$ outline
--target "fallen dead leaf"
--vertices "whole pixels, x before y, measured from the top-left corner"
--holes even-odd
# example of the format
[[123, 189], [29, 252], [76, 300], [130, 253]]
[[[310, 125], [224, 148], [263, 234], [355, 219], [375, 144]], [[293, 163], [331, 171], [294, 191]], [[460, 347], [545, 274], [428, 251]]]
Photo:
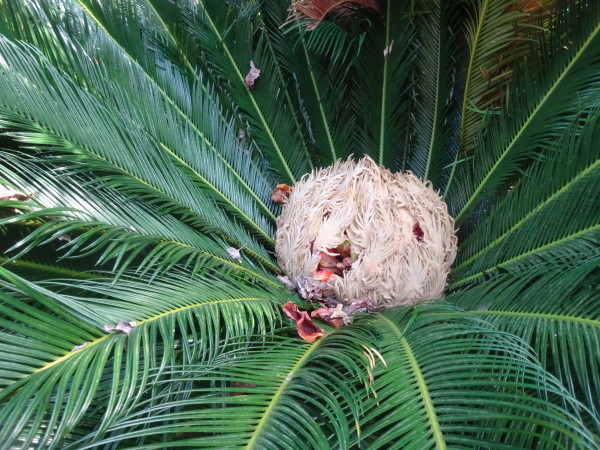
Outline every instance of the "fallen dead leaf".
[[244, 79], [244, 84], [245, 82], [246, 89], [250, 90], [254, 88], [255, 82], [259, 77], [261, 72], [258, 68], [256, 68], [254, 63], [251, 59], [250, 64], [250, 69], [248, 73]]
[[394, 40], [392, 40], [388, 46], [384, 48], [383, 53], [384, 56], [386, 56], [391, 53], [393, 48], [394, 42]]
[[320, 308], [311, 312], [311, 317], [317, 318], [323, 321], [329, 325], [335, 328], [340, 328], [344, 323], [344, 318], [346, 314], [341, 309], [342, 303], [339, 308]]
[[280, 203], [286, 203], [288, 200], [293, 187], [285, 184], [278, 184], [272, 192], [271, 199], [273, 202]]
[[231, 247], [225, 249], [231, 258], [236, 259], [242, 259], [241, 256], [241, 251], [240, 253], [241, 248], [238, 249]]
[[137, 326], [135, 321], [119, 321], [115, 326], [109, 325], [104, 325], [104, 330], [107, 331], [114, 331], [123, 333], [127, 335], [129, 335], [133, 329]]
[[307, 342], [312, 342], [321, 337], [325, 334], [323, 329], [317, 326], [310, 317], [307, 311], [300, 311], [294, 303], [290, 302], [283, 306], [283, 310], [288, 317], [296, 323], [296, 328], [300, 337]]

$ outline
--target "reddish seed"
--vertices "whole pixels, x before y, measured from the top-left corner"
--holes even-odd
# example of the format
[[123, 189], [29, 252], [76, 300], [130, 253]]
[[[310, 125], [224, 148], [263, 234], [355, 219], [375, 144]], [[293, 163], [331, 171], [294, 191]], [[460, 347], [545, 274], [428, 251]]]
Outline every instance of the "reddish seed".
[[319, 281], [323, 281], [325, 282], [329, 280], [333, 274], [333, 271], [327, 270], [318, 270], [312, 273], [315, 280]]
[[415, 223], [413, 226], [413, 234], [419, 242], [423, 242], [424, 240], [424, 233], [418, 223]]

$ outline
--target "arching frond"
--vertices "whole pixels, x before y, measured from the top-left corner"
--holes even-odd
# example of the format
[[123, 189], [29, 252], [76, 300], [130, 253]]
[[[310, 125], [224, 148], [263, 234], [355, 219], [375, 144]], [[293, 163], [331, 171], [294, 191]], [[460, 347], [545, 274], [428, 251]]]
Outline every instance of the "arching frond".
[[[189, 27], [210, 62], [209, 69], [218, 74], [230, 95], [234, 96], [239, 107], [243, 111], [250, 126], [249, 130], [256, 139], [265, 155], [280, 177], [280, 181], [293, 183], [310, 169], [310, 158], [303, 140], [298, 132], [290, 105], [280, 101], [279, 93], [285, 91], [286, 87], [277, 70], [262, 70], [255, 86], [248, 86], [245, 80], [252, 60], [260, 71], [263, 63], [278, 64], [276, 60], [254, 60], [255, 56], [252, 47], [254, 32], [252, 17], [242, 9], [238, 10], [233, 2], [215, 1], [198, 2], [196, 9], [189, 19]], [[263, 52], [264, 57], [268, 57], [269, 52]]]
[[598, 310], [598, 275], [595, 271], [599, 265], [597, 260], [567, 271], [541, 269], [537, 273], [519, 278], [509, 275], [500, 276], [466, 291], [459, 292], [449, 297], [452, 301], [500, 329], [523, 338], [532, 346], [543, 367], [553, 373], [571, 393], [581, 400], [589, 408], [583, 414], [588, 424], [597, 434], [600, 430], [600, 413], [597, 400], [600, 395], [600, 316]]
[[[498, 332], [483, 322], [442, 304], [418, 306], [413, 309], [393, 308], [355, 325], [365, 325], [378, 333], [377, 347], [387, 366], [378, 365], [373, 374], [375, 395], [367, 401], [361, 424], [360, 442], [371, 448], [444, 448], [457, 446], [501, 448], [565, 448], [594, 446], [594, 437], [580, 422], [580, 406], [574, 398], [567, 399], [562, 385], [539, 365], [523, 342], [508, 334]], [[565, 403], [552, 404], [548, 399], [557, 394]]]
[[[62, 257], [98, 254], [98, 263], [113, 263], [117, 273], [121, 273], [132, 264], [136, 264], [139, 272], [163, 272], [179, 264], [184, 264], [192, 268], [192, 274], [204, 265], [220, 265], [251, 274], [265, 281], [272, 277], [262, 269], [249, 262], [245, 266], [238, 261], [232, 259], [226, 250], [231, 245], [225, 238], [232, 238], [237, 233], [225, 234], [216, 221], [217, 217], [194, 218], [189, 225], [180, 220], [170, 211], [126, 197], [106, 188], [98, 189], [93, 187], [93, 181], [70, 174], [47, 170], [47, 166], [38, 166], [27, 158], [11, 157], [7, 154], [6, 167], [20, 170], [23, 175], [7, 176], [16, 184], [35, 193], [37, 204], [21, 204], [25, 214], [11, 216], [0, 220], [0, 224], [19, 223], [27, 225], [27, 221], [38, 220], [29, 234], [16, 243], [11, 249], [13, 257], [18, 258], [32, 249], [51, 240], [64, 240]], [[248, 252], [266, 265], [274, 267], [269, 255], [246, 235]], [[224, 227], [235, 226], [222, 218], [220, 222]], [[205, 210], [216, 206], [208, 203]]]
[[[128, 413], [163, 368], [178, 363], [214, 359], [222, 351], [224, 343], [254, 333], [267, 333], [279, 322], [281, 313], [277, 305], [287, 301], [285, 291], [268, 291], [236, 286], [230, 280], [198, 279], [191, 282], [186, 276], [157, 279], [150, 285], [143, 281], [123, 280], [114, 284], [109, 281], [89, 281], [79, 284], [80, 289], [89, 293], [84, 297], [72, 298], [33, 285], [0, 268], [2, 279], [2, 322], [4, 329], [0, 337], [3, 355], [12, 357], [3, 359], [0, 422], [4, 425], [0, 431], [3, 444], [27, 447], [34, 441], [55, 447], [81, 420], [105, 387], [111, 396], [101, 409], [102, 418], [97, 433], [101, 433], [118, 418]], [[116, 326], [121, 320], [133, 324], [124, 332], [108, 333], [99, 328], [102, 324]], [[44, 428], [30, 427], [31, 423], [46, 423]], [[110, 378], [97, 385], [104, 374], [110, 374]]]
[[600, 59], [600, 7], [599, 3], [572, 2], [572, 9], [563, 17], [557, 18], [557, 30], [549, 35], [544, 42], [540, 60], [525, 65], [514, 72], [507, 103], [498, 121], [491, 120], [483, 138], [479, 141], [472, 162], [456, 166], [454, 180], [450, 182], [445, 195], [459, 226], [465, 222], [469, 213], [486, 199], [491, 197], [500, 189], [507, 187], [506, 182], [517, 173], [521, 165], [535, 158], [537, 154], [558, 138], [581, 111], [598, 106], [600, 95], [600, 75], [596, 68]]
[[[13, 39], [32, 43], [46, 56], [53, 65], [66, 72], [73, 81], [93, 95], [102, 104], [116, 109], [128, 118], [131, 127], [141, 128], [157, 143], [155, 151], [170, 154], [181, 169], [186, 169], [193, 181], [210, 184], [217, 199], [234, 204], [247, 215], [256, 215], [259, 211], [274, 220], [269, 197], [275, 181], [270, 180], [268, 173], [261, 173], [260, 164], [252, 154], [238, 142], [239, 127], [223, 115], [222, 106], [212, 88], [198, 74], [194, 74], [195, 81], [188, 81], [164, 55], [158, 67], [156, 58], [144, 53], [148, 44], [141, 39], [149, 33], [147, 21], [139, 25], [141, 29], [120, 23], [127, 7], [118, 8], [113, 4], [102, 4], [96, 2], [81, 10], [76, 2], [63, 2], [66, 13], [51, 2], [41, 3], [1, 4], [5, 16], [13, 19], [0, 22], [0, 31]], [[38, 23], [38, 27], [14, 27], [15, 21]]]
[[477, 145], [476, 138], [479, 132], [483, 117], [482, 113], [490, 107], [496, 106], [501, 92], [499, 87], [506, 83], [512, 71], [512, 65], [526, 54], [525, 40], [517, 32], [518, 22], [526, 22], [527, 16], [519, 10], [519, 6], [516, 0], [477, 0], [474, 5], [471, 20], [466, 22], [465, 29], [469, 51], [464, 78], [464, 85], [459, 113], [460, 123], [454, 162], [450, 167], [446, 191], [453, 184], [456, 170], [460, 163], [460, 159], [471, 156]]
[[[380, 315], [362, 319], [346, 330], [337, 331], [319, 341], [302, 344], [289, 339], [267, 339], [251, 347], [222, 353], [209, 366], [202, 364], [166, 368], [164, 374], [172, 380], [160, 382], [155, 395], [139, 403], [139, 408], [114, 423], [103, 440], [97, 442], [94, 432], [82, 437], [75, 445], [86, 448], [96, 445], [123, 445], [143, 441], [146, 448], [157, 448], [165, 442], [179, 446], [206, 447], [231, 446], [249, 448], [349, 448], [356, 445], [374, 448], [402, 447], [437, 448], [456, 445], [530, 448], [533, 442], [545, 449], [593, 446], [593, 435], [579, 423], [578, 404], [573, 398], [567, 399], [560, 383], [540, 367], [521, 340], [497, 331], [475, 318], [446, 305], [391, 309]], [[558, 393], [567, 403], [554, 403], [546, 397]]]
[[[308, 37], [298, 25], [286, 26], [283, 34], [279, 28], [285, 21], [287, 13], [286, 5], [278, 1], [266, 1], [263, 13], [266, 23], [267, 37], [271, 42], [284, 68], [290, 75], [291, 81], [296, 90], [297, 104], [305, 126], [306, 139], [312, 149], [311, 156], [320, 165], [331, 164], [339, 158], [345, 158], [351, 153], [353, 146], [352, 142], [354, 121], [351, 115], [351, 109], [344, 105], [348, 92], [349, 81], [344, 74], [349, 68], [341, 63], [337, 64], [336, 51], [321, 56], [318, 51], [313, 51], [308, 43], [312, 40], [318, 40], [314, 36], [324, 24], [311, 31]], [[335, 80], [334, 84], [329, 80]]]
[[596, 247], [600, 236], [600, 212], [595, 206], [600, 200], [600, 155], [597, 150], [597, 143], [600, 138], [600, 116], [596, 110], [577, 118], [561, 139], [556, 142], [488, 215], [471, 235], [460, 244], [459, 258], [451, 274], [451, 288], [482, 279], [488, 272], [505, 271], [522, 274], [530, 268], [536, 272], [542, 264], [546, 267], [562, 266], [566, 269], [599, 257]]
[[414, 31], [411, 16], [414, 12], [408, 3], [388, 1], [382, 10], [383, 24], [377, 24], [366, 38], [369, 42], [363, 49], [357, 59], [356, 74], [357, 83], [353, 90], [353, 105], [360, 120], [358, 124], [357, 137], [359, 151], [372, 157], [377, 163], [391, 167], [405, 149], [402, 131], [402, 117], [407, 111], [405, 92], [408, 87], [408, 79], [413, 56], [411, 41]]
[[461, 119], [457, 117], [456, 108], [460, 93], [457, 55], [457, 50], [461, 45], [459, 25], [461, 9], [451, 2], [435, 1], [423, 2], [422, 10], [415, 14], [416, 35], [414, 39], [415, 53], [415, 66], [411, 81], [411, 99], [414, 104], [413, 121], [414, 133], [410, 148], [404, 158], [403, 168], [410, 170], [422, 179], [431, 181], [436, 189], [444, 186], [448, 175], [447, 170], [453, 159], [453, 155], [456, 150], [457, 130], [461, 129], [455, 123]]

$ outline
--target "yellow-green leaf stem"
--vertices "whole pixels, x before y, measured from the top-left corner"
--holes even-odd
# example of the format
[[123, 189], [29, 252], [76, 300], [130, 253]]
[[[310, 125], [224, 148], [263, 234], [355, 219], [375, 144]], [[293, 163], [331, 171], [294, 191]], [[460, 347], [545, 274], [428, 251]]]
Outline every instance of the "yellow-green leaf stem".
[[433, 435], [438, 450], [446, 450], [446, 444], [428, 388], [423, 373], [413, 352], [410, 344], [396, 324], [382, 314], [380, 316], [380, 319], [386, 323], [391, 330], [396, 334], [403, 349], [406, 354], [417, 382], [421, 397]]
[[285, 389], [293, 378], [297, 370], [299, 370], [315, 350], [323, 339], [318, 339], [309, 345], [303, 354], [294, 365], [286, 376], [282, 379], [278, 388], [273, 395], [269, 404], [264, 412], [251, 437], [245, 447], [248, 450], [256, 448], [256, 442], [266, 425], [272, 411], [283, 394]]

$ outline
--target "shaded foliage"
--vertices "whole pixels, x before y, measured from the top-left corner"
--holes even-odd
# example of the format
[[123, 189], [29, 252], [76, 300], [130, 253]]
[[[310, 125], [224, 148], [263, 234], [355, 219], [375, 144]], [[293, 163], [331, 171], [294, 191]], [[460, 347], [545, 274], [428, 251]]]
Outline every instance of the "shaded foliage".
[[[23, 195], [0, 201], [0, 448], [244, 447], [249, 448], [596, 448], [600, 440], [600, 316], [597, 267], [600, 263], [600, 2], [581, 0], [542, 2], [503, 0], [378, 2], [378, 12], [354, 10], [350, 16], [328, 15], [311, 31], [304, 21], [288, 21], [288, 3], [271, 0], [36, 0], [0, 3], [0, 184]], [[354, 323], [336, 330], [321, 323], [327, 336], [310, 343], [301, 341], [280, 308], [289, 301], [310, 308], [276, 278], [281, 273], [273, 253], [278, 205], [270, 200], [276, 184], [292, 184], [309, 171], [350, 155], [368, 155], [391, 170], [408, 170], [431, 182], [443, 195], [459, 227], [459, 253], [449, 280], [446, 300], [357, 317]], [[260, 75], [249, 89], [245, 78], [253, 62]], [[111, 330], [124, 320], [128, 333]]]

